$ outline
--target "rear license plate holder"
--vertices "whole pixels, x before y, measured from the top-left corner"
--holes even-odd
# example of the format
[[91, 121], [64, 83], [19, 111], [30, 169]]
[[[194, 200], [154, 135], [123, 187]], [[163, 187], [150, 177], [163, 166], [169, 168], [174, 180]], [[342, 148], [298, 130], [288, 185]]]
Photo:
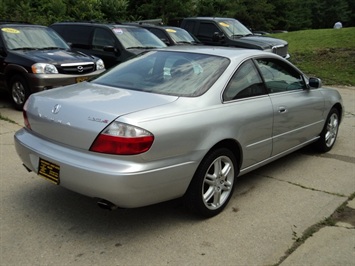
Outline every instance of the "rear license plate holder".
[[60, 181], [60, 166], [51, 162], [48, 161], [41, 158], [39, 158], [38, 175], [44, 178], [57, 185], [59, 185]]

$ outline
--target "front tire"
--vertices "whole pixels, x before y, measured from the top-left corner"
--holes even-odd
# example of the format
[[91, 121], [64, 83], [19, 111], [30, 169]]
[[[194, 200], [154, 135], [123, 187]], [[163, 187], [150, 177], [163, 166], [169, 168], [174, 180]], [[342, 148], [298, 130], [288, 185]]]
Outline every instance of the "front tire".
[[25, 103], [30, 94], [30, 92], [29, 87], [25, 78], [19, 75], [16, 75], [11, 78], [10, 83], [10, 91], [11, 97], [14, 107], [18, 110], [22, 110]]
[[332, 108], [329, 113], [327, 118], [326, 123], [320, 135], [319, 139], [316, 143], [317, 149], [321, 152], [327, 152], [331, 150], [335, 143], [337, 137], [340, 121], [339, 112], [336, 108]]
[[197, 170], [185, 195], [185, 203], [194, 213], [207, 218], [212, 217], [220, 213], [228, 203], [232, 195], [237, 174], [238, 174], [236, 158], [232, 152], [225, 148], [219, 148], [209, 153], [202, 161]]

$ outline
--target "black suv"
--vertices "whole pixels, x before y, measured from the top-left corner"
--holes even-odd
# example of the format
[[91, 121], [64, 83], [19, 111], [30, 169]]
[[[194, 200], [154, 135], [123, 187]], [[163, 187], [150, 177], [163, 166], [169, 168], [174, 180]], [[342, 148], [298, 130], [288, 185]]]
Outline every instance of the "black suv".
[[30, 94], [39, 91], [83, 81], [99, 74], [105, 70], [103, 61], [99, 58], [72, 51], [63, 39], [53, 30], [44, 26], [21, 23], [7, 22], [0, 22], [0, 88], [5, 88], [10, 92], [11, 98], [16, 109], [21, 110], [26, 100]]
[[272, 52], [281, 56], [287, 59], [291, 56], [288, 53], [288, 43], [285, 41], [280, 39], [257, 35], [253, 35], [253, 33], [241, 23], [237, 20], [233, 18], [213, 17], [191, 17], [183, 19], [180, 26], [192, 34], [205, 45], [224, 46], [244, 48], [253, 49], [257, 49]]
[[150, 32], [148, 30], [130, 25], [116, 24], [106, 24], [86, 22], [58, 22], [49, 26], [59, 33], [70, 45], [72, 49], [95, 55], [103, 59], [105, 64], [106, 68], [110, 68], [135, 56], [140, 53], [149, 49], [167, 47], [160, 39]]
[[148, 30], [158, 37], [161, 40], [168, 46], [181, 45], [202, 45], [202, 44], [198, 39], [182, 28], [170, 26], [156, 25], [155, 25], [148, 23], [140, 22], [136, 22], [138, 23], [129, 23], [127, 24], [138, 26], [144, 28]]

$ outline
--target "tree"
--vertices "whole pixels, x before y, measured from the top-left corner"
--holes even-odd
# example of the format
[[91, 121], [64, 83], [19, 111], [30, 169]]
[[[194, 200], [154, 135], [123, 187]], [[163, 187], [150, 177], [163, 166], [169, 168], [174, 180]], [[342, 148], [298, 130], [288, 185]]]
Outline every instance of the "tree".
[[104, 20], [110, 22], [114, 22], [126, 20], [127, 16], [127, 10], [129, 2], [128, 0], [100, 0], [99, 2], [100, 8], [101, 13], [102, 11], [102, 16]]
[[106, 22], [129, 21], [161, 18], [165, 23], [172, 19], [193, 16], [211, 16], [232, 17], [237, 19], [250, 28], [267, 31], [276, 29], [293, 30], [312, 28], [328, 28], [333, 26], [336, 21], [341, 21], [345, 27], [355, 26], [355, 0], [349, 0], [237, 0], [233, 1], [225, 0], [101, 0], [0, 0], [0, 19], [4, 20], [23, 21], [39, 24], [48, 25], [54, 22], [66, 20], [79, 21], [93, 21]]
[[184, 1], [178, 0], [138, 0], [136, 1], [130, 1], [129, 8], [129, 15], [132, 17], [139, 17], [139, 20], [144, 19], [152, 19], [161, 18], [165, 23], [171, 19], [182, 17], [191, 16], [191, 8], [185, 8], [188, 7], [193, 7], [195, 0], [188, 0]]

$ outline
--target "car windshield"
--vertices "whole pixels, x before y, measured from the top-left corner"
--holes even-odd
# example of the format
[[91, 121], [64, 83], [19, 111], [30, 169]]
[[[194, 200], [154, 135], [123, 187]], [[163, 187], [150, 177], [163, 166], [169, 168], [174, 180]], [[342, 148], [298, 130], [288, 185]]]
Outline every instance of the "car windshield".
[[177, 43], [195, 43], [195, 41], [190, 34], [186, 31], [182, 29], [178, 29], [174, 28], [175, 29], [169, 28], [167, 28], [165, 29], [173, 40]]
[[153, 34], [147, 30], [142, 28], [130, 28], [120, 27], [118, 26], [112, 29], [112, 30], [117, 37], [125, 48], [127, 49], [146, 48], [159, 48], [166, 47], [166, 45], [157, 37]]
[[7, 48], [11, 50], [23, 50], [52, 49], [69, 49], [69, 47], [63, 39], [56, 34], [56, 32], [49, 28], [44, 27], [28, 26], [12, 26], [10, 27], [5, 27], [1, 28], [1, 33], [5, 42]]
[[219, 25], [223, 28], [224, 32], [230, 37], [239, 37], [243, 36], [252, 35], [252, 32], [241, 23], [237, 20], [231, 19], [229, 20], [221, 20], [219, 21]]
[[166, 51], [150, 51], [126, 62], [122, 63], [93, 81], [93, 83], [121, 88], [148, 92], [169, 95], [192, 97], [199, 96], [208, 90], [225, 70], [230, 62], [228, 58], [202, 54]]

